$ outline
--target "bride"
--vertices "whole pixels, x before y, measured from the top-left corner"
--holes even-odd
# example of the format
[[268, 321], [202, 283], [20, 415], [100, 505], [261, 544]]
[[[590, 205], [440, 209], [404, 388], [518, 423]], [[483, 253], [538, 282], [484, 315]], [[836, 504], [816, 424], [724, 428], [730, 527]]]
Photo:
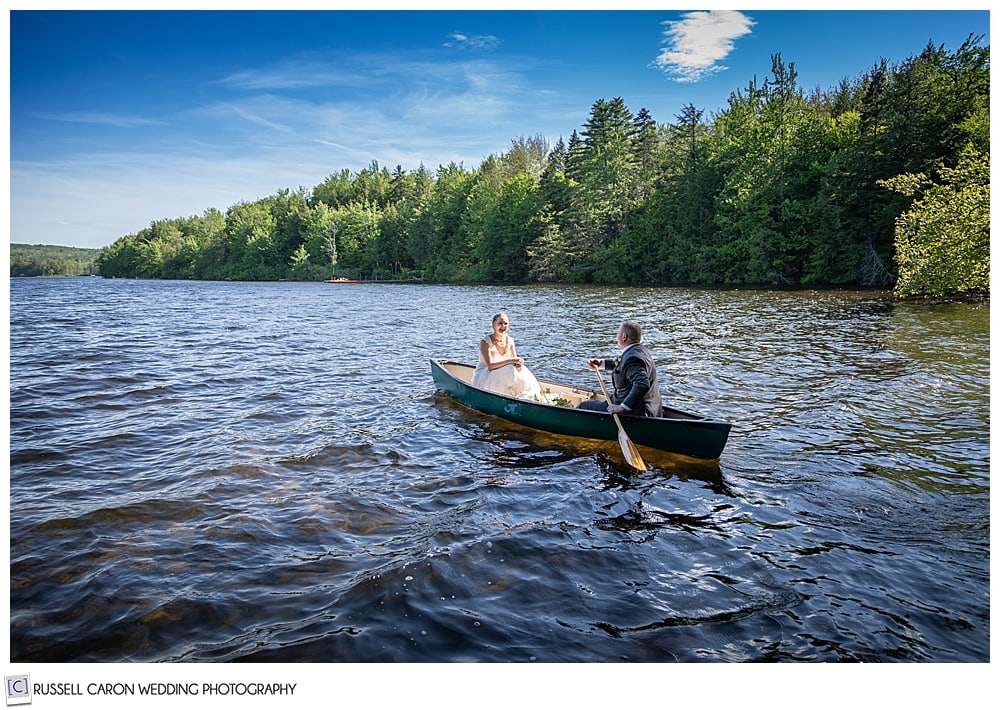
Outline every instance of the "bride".
[[514, 340], [508, 333], [509, 320], [506, 314], [502, 312], [494, 316], [492, 322], [493, 332], [484, 336], [479, 345], [479, 360], [472, 379], [472, 386], [516, 398], [542, 400], [540, 387], [536, 378], [523, 363], [523, 359], [517, 356]]

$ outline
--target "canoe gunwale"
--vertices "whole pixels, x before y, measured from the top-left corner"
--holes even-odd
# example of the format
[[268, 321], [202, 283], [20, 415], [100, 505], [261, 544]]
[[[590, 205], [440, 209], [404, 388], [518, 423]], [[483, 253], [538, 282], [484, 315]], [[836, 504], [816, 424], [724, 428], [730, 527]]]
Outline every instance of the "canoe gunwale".
[[[444, 359], [430, 359], [431, 366], [436, 388], [472, 409], [529, 427], [563, 435], [612, 441], [617, 440], [618, 432], [612, 416], [607, 413], [536, 401], [520, 399], [471, 386], [472, 365]], [[665, 408], [673, 416], [661, 417], [621, 416], [623, 424], [634, 442], [640, 446], [707, 459], [717, 459], [721, 455], [731, 428], [728, 422], [710, 419], [671, 408]], [[572, 395], [571, 401], [593, 397], [597, 394], [592, 390], [539, 379], [543, 392], [548, 391], [555, 396]], [[465, 374], [469, 379], [463, 378], [456, 370]]]

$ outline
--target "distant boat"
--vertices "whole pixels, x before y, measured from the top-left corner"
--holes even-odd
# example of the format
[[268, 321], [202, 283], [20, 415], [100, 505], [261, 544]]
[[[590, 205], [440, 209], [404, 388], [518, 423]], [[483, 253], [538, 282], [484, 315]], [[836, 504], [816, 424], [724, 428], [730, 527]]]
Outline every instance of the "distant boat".
[[327, 283], [336, 284], [355, 284], [359, 283], [359, 280], [343, 278], [333, 278], [326, 281]]
[[[514, 398], [471, 386], [474, 367], [451, 361], [436, 359], [430, 361], [436, 389], [472, 409], [529, 427], [557, 434], [612, 441], [618, 438], [619, 432], [611, 415], [577, 408], [582, 399], [604, 398], [595, 392], [577, 387], [539, 380], [542, 391], [553, 404]], [[720, 457], [729, 435], [732, 424], [664, 407], [660, 417], [621, 416], [621, 420], [630, 438], [637, 444], [659, 450], [704, 459], [716, 459]]]

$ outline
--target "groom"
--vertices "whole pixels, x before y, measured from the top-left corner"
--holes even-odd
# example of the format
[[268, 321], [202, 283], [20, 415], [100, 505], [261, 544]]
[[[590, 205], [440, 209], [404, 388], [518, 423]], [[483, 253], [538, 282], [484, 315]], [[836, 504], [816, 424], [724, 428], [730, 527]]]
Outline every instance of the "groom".
[[584, 400], [578, 407], [589, 410], [629, 414], [637, 416], [659, 416], [661, 411], [661, 399], [658, 385], [655, 365], [651, 354], [641, 342], [641, 326], [635, 321], [627, 320], [618, 328], [617, 343], [622, 352], [620, 358], [613, 359], [592, 358], [587, 361], [590, 368], [600, 367], [606, 370], [612, 369], [612, 379], [614, 390], [611, 394], [612, 403], [596, 400]]

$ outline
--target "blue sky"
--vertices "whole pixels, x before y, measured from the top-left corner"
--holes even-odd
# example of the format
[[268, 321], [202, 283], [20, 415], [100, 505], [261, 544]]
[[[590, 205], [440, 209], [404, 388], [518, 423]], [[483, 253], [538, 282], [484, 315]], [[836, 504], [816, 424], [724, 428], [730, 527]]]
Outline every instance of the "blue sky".
[[184, 217], [270, 195], [284, 188], [312, 187], [340, 169], [360, 170], [376, 159], [381, 166], [411, 170], [457, 162], [474, 169], [486, 155], [505, 152], [514, 138], [542, 135], [552, 144], [583, 125], [595, 100], [620, 96], [634, 113], [645, 106], [659, 123], [670, 123], [688, 102], [710, 114], [725, 107], [729, 94], [769, 75], [772, 53], [795, 65], [803, 89], [834, 87], [841, 79], [861, 75], [882, 57], [896, 63], [920, 52], [929, 41], [956, 50], [971, 32], [990, 40], [986, 2], [973, 11], [615, 10], [463, 10], [137, 12], [15, 11], [10, 13], [10, 242], [100, 247], [163, 218]]

